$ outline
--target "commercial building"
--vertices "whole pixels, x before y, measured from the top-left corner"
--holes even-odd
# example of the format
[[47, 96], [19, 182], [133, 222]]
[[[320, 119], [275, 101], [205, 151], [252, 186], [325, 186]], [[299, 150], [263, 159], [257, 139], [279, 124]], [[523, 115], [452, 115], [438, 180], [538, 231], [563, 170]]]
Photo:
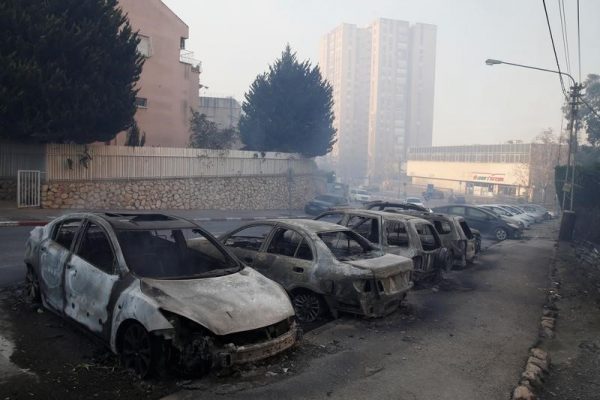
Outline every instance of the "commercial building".
[[[200, 62], [194, 59], [193, 54], [185, 48], [186, 40], [189, 36], [189, 28], [181, 19], [160, 0], [119, 0], [119, 7], [126, 13], [134, 31], [138, 31], [141, 39], [137, 50], [146, 58], [137, 88], [139, 89], [136, 100], [137, 110], [135, 118], [141, 132], [146, 132], [146, 146], [186, 147], [189, 139], [189, 122], [191, 115], [190, 108], [198, 108], [199, 77], [201, 70]], [[119, 144], [124, 144], [125, 133], [120, 133], [115, 141]]]
[[381, 18], [363, 28], [350, 24], [342, 24], [321, 38], [319, 65], [324, 76], [333, 86], [335, 126], [338, 132], [338, 141], [331, 155], [338, 177], [349, 183], [379, 183], [398, 178], [410, 142], [420, 145], [431, 145], [433, 114], [433, 95], [435, 68], [435, 44], [436, 26], [417, 23], [411, 27], [408, 22]]
[[498, 195], [525, 197], [531, 201], [544, 202], [552, 202], [555, 196], [554, 166], [565, 159], [566, 147], [561, 148], [558, 144], [531, 144], [515, 143], [513, 144], [457, 146], [423, 147], [410, 148], [408, 153], [407, 174], [415, 185], [434, 184], [436, 188], [451, 190], [456, 194], [465, 194], [484, 197], [490, 197]]
[[203, 96], [199, 98], [199, 112], [206, 115], [209, 120], [216, 123], [219, 129], [233, 128], [237, 128], [241, 113], [241, 106], [239, 102], [232, 97], [213, 97]]

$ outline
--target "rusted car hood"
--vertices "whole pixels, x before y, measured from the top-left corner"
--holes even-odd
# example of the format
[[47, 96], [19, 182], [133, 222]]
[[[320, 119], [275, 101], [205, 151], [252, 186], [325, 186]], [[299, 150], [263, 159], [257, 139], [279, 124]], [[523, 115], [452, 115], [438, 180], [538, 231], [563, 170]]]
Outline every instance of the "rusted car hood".
[[413, 263], [411, 259], [404, 257], [391, 254], [384, 254], [383, 256], [369, 259], [354, 260], [345, 262], [353, 266], [358, 268], [371, 270], [376, 278], [383, 278], [396, 275], [403, 272], [411, 271], [413, 268]]
[[256, 329], [274, 324], [294, 315], [294, 311], [287, 294], [279, 285], [250, 268], [247, 267], [237, 273], [220, 277], [184, 280], [167, 280], [141, 279], [141, 288], [144, 293], [155, 300], [161, 309], [180, 315], [198, 323], [217, 335], [222, 335]]

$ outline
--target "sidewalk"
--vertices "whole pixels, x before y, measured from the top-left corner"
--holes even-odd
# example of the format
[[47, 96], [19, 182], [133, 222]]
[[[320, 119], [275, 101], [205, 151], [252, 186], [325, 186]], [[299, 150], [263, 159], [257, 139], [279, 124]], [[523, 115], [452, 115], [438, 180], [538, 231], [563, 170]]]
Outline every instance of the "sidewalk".
[[144, 213], [162, 213], [169, 214], [196, 221], [204, 222], [211, 221], [225, 221], [234, 220], [245, 221], [260, 220], [274, 218], [296, 218], [307, 217], [302, 210], [202, 210], [111, 210], [60, 209], [18, 208], [5, 208], [0, 205], [0, 227], [17, 226], [39, 226], [44, 225], [55, 218], [65, 214], [77, 212], [88, 212], [99, 211], [97, 212], [133, 213], [137, 212]]

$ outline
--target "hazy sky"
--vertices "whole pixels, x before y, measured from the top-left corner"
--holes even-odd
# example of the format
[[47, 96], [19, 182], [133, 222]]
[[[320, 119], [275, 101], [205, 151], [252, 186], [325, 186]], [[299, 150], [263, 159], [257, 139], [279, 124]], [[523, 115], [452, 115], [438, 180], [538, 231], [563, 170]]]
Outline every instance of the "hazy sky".
[[[530, 140], [546, 126], [560, 130], [562, 95], [557, 75], [501, 65], [490, 67], [484, 64], [484, 59], [491, 58], [552, 69], [556, 67], [541, 0], [209, 0], [203, 1], [181, 0], [162, 0], [190, 26], [190, 37], [187, 46], [202, 62], [201, 83], [209, 87], [206, 94], [235, 96], [240, 101], [257, 74], [264, 72], [288, 42], [301, 58], [318, 64], [319, 38], [343, 22], [364, 26], [379, 17], [434, 24], [438, 26], [433, 145], [500, 143], [512, 139]], [[589, 73], [600, 73], [600, 0], [580, 0], [582, 79]], [[578, 80], [576, 0], [564, 0], [565, 5], [572, 73]], [[566, 66], [563, 49], [558, 6], [559, 0], [546, 0], [562, 69]]]

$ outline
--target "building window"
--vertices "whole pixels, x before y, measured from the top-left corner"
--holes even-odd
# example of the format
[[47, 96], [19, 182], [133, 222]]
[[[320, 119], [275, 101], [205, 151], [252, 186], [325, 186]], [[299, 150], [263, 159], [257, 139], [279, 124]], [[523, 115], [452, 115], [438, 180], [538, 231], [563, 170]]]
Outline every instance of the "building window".
[[137, 48], [138, 53], [147, 58], [151, 57], [152, 55], [152, 46], [151, 42], [150, 37], [142, 35], [138, 35], [140, 41], [139, 42]]
[[182, 37], [180, 39], [180, 49], [185, 49], [186, 47], [186, 38]]
[[147, 98], [137, 97], [136, 96], [135, 103], [136, 107], [141, 108], [147, 108]]

